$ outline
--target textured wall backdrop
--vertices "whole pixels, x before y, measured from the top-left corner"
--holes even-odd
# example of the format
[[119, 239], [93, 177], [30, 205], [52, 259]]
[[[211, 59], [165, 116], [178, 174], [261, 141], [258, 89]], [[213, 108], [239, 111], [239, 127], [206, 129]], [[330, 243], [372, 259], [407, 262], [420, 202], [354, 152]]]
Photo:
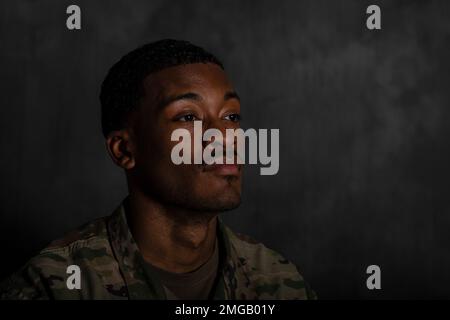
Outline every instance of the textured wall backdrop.
[[[1, 1], [0, 6], [0, 177], [0, 279], [10, 273], [50, 241], [88, 220], [109, 214], [126, 194], [125, 177], [112, 163], [105, 150], [100, 128], [99, 86], [109, 67], [125, 53], [144, 43], [164, 38], [185, 39], [209, 49], [222, 59], [243, 100], [244, 127], [280, 129], [280, 170], [277, 176], [259, 176], [257, 168], [248, 168], [245, 174], [243, 204], [238, 210], [224, 214], [224, 218], [234, 229], [248, 234], [281, 252], [299, 265], [304, 275], [321, 298], [450, 298], [450, 186], [450, 125], [450, 3], [446, 1], [219, 1], [40, 1]], [[69, 32], [66, 27], [66, 7], [71, 4], [80, 5], [82, 12], [82, 30]], [[378, 4], [382, 11], [382, 31], [369, 31], [365, 25], [368, 4]], [[369, 291], [366, 287], [366, 266], [378, 264], [382, 272], [382, 291]]]

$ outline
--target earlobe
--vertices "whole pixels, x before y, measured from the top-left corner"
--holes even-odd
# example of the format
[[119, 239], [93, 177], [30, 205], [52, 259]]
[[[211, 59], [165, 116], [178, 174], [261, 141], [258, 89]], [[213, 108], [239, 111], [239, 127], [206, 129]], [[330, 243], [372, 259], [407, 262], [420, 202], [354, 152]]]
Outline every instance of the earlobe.
[[124, 130], [111, 132], [106, 139], [106, 146], [109, 154], [114, 163], [124, 169], [129, 170], [133, 168], [135, 164], [134, 157], [131, 146], [130, 135]]

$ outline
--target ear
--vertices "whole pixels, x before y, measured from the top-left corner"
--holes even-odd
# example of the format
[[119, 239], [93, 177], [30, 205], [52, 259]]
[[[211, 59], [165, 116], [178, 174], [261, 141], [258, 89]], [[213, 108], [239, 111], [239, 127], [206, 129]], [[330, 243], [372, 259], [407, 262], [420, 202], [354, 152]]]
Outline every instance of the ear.
[[126, 170], [132, 169], [135, 165], [135, 158], [133, 145], [130, 133], [125, 129], [121, 130], [113, 131], [106, 137], [106, 145], [108, 152], [112, 159], [115, 164], [121, 167]]

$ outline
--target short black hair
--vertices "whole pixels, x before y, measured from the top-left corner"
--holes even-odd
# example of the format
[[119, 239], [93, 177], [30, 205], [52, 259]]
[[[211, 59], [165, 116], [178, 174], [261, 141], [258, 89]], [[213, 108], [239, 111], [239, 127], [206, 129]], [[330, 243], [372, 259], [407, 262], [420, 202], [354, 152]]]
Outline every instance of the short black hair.
[[105, 137], [112, 131], [123, 129], [127, 118], [130, 112], [135, 109], [144, 94], [143, 81], [149, 74], [162, 70], [166, 68], [180, 65], [198, 63], [213, 63], [224, 69], [223, 65], [214, 55], [199, 47], [187, 41], [168, 39], [158, 41], [146, 44], [132, 51], [124, 56], [116, 63], [110, 69], [102, 84], [100, 93], [101, 111], [102, 130]]

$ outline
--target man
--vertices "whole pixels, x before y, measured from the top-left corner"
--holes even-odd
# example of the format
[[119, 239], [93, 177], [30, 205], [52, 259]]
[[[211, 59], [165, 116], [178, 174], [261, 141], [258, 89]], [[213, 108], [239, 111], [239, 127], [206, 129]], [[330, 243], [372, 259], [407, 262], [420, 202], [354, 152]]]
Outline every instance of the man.
[[[171, 149], [179, 142], [171, 141], [171, 134], [175, 129], [184, 128], [192, 132], [195, 120], [201, 121], [204, 130], [212, 127], [222, 131], [239, 128], [240, 112], [239, 98], [225, 74], [223, 66], [212, 54], [185, 41], [164, 40], [148, 44], [129, 53], [111, 68], [101, 87], [102, 126], [108, 152], [115, 164], [124, 169], [130, 194], [111, 216], [93, 221], [52, 244], [32, 259], [18, 272], [4, 282], [0, 291], [2, 298], [19, 299], [305, 299], [314, 297], [294, 265], [277, 253], [246, 237], [234, 233], [220, 221], [218, 213], [239, 207], [241, 190], [241, 166], [233, 164], [187, 164], [175, 165], [171, 160]], [[81, 283], [73, 288], [67, 269], [74, 265], [78, 267]]]

